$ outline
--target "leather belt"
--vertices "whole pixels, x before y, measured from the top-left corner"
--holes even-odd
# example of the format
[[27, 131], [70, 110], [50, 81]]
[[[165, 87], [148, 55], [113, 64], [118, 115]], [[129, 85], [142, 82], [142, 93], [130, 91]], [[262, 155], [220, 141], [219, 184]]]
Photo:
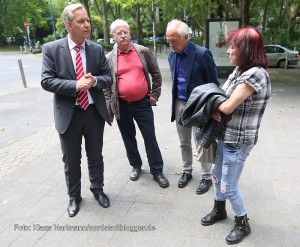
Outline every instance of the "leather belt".
[[135, 101], [126, 101], [120, 98], [120, 100], [128, 104], [135, 104], [144, 100], [147, 96], [145, 96], [145, 97], [139, 100]]

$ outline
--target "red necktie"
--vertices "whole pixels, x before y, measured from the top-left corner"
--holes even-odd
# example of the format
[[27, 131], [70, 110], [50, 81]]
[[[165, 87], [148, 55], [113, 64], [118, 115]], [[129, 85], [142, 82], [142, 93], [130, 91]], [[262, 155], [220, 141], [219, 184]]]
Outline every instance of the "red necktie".
[[[82, 59], [80, 55], [80, 52], [81, 46], [75, 46], [76, 52], [76, 76], [77, 80], [84, 76], [84, 71], [83, 66]], [[77, 101], [78, 103], [83, 110], [86, 110], [89, 105], [88, 95], [87, 91], [82, 91], [78, 93]]]

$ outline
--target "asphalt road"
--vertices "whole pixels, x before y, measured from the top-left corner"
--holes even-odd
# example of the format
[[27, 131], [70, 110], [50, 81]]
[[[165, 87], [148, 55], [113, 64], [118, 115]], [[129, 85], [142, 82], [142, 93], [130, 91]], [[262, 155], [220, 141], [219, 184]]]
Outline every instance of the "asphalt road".
[[26, 80], [27, 87], [38, 87], [40, 82], [41, 64], [42, 59], [40, 54], [36, 55], [21, 53], [14, 53], [10, 54], [0, 54], [0, 93], [9, 89], [13, 89], [24, 88], [18, 61], [19, 59], [22, 63]]

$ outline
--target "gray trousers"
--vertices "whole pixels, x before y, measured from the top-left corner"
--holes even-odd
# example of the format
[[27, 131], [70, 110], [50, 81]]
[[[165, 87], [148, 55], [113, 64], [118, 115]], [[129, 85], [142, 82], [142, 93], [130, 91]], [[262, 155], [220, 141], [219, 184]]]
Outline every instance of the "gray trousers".
[[[186, 103], [180, 100], [176, 100], [175, 107], [175, 117], [177, 132], [179, 137], [180, 143], [181, 152], [182, 160], [182, 173], [184, 173], [191, 174], [193, 170], [192, 166], [193, 164], [193, 155], [192, 140], [192, 136], [194, 132], [194, 128], [188, 128], [184, 127], [177, 122], [180, 120], [181, 115]], [[202, 163], [201, 161], [201, 177], [204, 179], [211, 179], [212, 175], [212, 164], [210, 163]]]

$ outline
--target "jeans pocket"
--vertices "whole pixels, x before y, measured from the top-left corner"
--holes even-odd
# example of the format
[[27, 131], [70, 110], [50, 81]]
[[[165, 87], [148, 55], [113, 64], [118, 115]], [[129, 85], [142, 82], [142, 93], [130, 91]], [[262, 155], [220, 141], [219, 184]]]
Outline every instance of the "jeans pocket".
[[239, 144], [237, 143], [224, 143], [224, 147], [230, 150], [239, 150], [240, 148]]

